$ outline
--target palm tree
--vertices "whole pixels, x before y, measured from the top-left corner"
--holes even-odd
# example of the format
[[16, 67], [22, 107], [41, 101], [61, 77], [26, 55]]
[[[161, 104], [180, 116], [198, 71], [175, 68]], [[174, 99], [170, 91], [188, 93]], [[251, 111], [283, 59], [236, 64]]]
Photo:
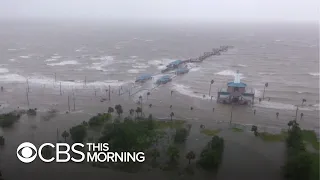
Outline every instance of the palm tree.
[[88, 126], [88, 122], [84, 121], [82, 123], [83, 126], [87, 127]]
[[296, 121], [297, 120], [292, 120], [288, 122], [288, 125], [289, 129], [293, 126], [297, 124]]
[[300, 115], [300, 119], [301, 121], [304, 115], [304, 113], [301, 113]]
[[118, 115], [118, 116], [122, 116], [121, 115], [123, 112], [122, 106], [119, 104], [115, 106], [116, 111]]
[[114, 112], [114, 109], [111, 107], [108, 108], [108, 113], [110, 113], [110, 114]]
[[172, 109], [172, 105], [170, 105], [170, 109]]
[[147, 99], [148, 101], [148, 96], [152, 94], [149, 92], [147, 92]]
[[149, 108], [153, 107], [152, 106], [152, 104], [149, 104]]
[[180, 157], [180, 153], [178, 148], [172, 145], [170, 146], [169, 146], [167, 150], [167, 154], [170, 158], [171, 162], [172, 162], [179, 158]]
[[257, 126], [253, 125], [251, 129], [251, 131], [253, 131], [255, 136], [258, 136], [258, 130]]
[[66, 143], [66, 139], [69, 137], [69, 133], [66, 131], [65, 131], [62, 133], [62, 136], [65, 140]]
[[135, 110], [138, 117], [139, 113], [142, 115], [142, 111], [140, 107], [136, 107], [138, 108]]
[[171, 120], [172, 122], [172, 116], [173, 118], [174, 114], [172, 111], [170, 114]]
[[174, 91], [171, 90], [171, 97]]
[[263, 95], [263, 100], [265, 96], [264, 97], [265, 93], [265, 89], [268, 87], [268, 83], [269, 82], [265, 83]]
[[134, 115], [133, 114], [135, 110], [134, 109], [130, 109], [129, 112], [130, 115]]
[[[2, 136], [0, 136], [0, 146], [3, 146], [5, 143], [5, 138]], [[1, 176], [0, 175], [0, 177], [1, 177]]]
[[276, 115], [277, 119], [279, 115], [279, 112], [277, 112]]
[[194, 152], [193, 151], [189, 151], [186, 155], [186, 159], [190, 160], [189, 161], [189, 166], [191, 161], [191, 160], [195, 159], [196, 156]]
[[140, 94], [139, 98], [141, 107], [141, 114], [142, 112], [142, 105], [143, 107], [142, 100], [142, 96]]
[[209, 97], [211, 93], [211, 87], [214, 82], [214, 80], [211, 80], [210, 84], [209, 93]]
[[303, 105], [306, 101], [306, 99], [302, 99], [302, 103], [301, 106], [303, 106]]
[[155, 148], [151, 150], [151, 155], [153, 159], [153, 161], [156, 161], [156, 158], [159, 157], [160, 157], [160, 153], [158, 149]]

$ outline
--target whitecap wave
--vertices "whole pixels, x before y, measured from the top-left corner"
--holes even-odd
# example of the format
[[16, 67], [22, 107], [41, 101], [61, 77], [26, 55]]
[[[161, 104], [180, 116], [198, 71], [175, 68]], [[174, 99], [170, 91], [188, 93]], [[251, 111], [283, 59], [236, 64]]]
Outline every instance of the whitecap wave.
[[9, 61], [13, 62], [17, 61], [14, 59], [9, 59]]
[[101, 60], [101, 62], [97, 63], [92, 63], [92, 65], [86, 68], [90, 69], [94, 69], [99, 71], [103, 71], [105, 72], [110, 70], [107, 69], [103, 67], [108, 66], [114, 63], [114, 58], [111, 56], [103, 56], [101, 57], [94, 57], [98, 59], [95, 60]]
[[126, 72], [135, 74], [140, 72], [140, 70], [138, 69], [130, 69]]
[[237, 64], [238, 67], [249, 67], [247, 65], [241, 64]]
[[45, 62], [48, 62], [57, 61], [57, 59], [46, 59]]
[[27, 59], [31, 57], [28, 56], [20, 56], [20, 58]]
[[0, 68], [0, 73], [8, 73], [10, 71], [6, 68]]
[[[278, 102], [263, 101], [259, 102], [261, 103], [257, 102], [253, 105], [256, 107], [258, 107], [267, 108], [283, 110], [296, 110], [297, 107], [294, 105], [290, 104], [286, 104]], [[300, 110], [311, 111], [317, 110], [319, 108], [315, 106], [302, 106], [304, 107], [299, 107]]]
[[[181, 94], [191, 97], [202, 99], [211, 100], [211, 96], [210, 98], [207, 94], [204, 98], [203, 95], [204, 94], [194, 93], [194, 91], [192, 91], [190, 87], [185, 85], [173, 83], [172, 86], [173, 84], [173, 89]], [[217, 98], [213, 97], [212, 99], [214, 100]]]
[[[236, 74], [236, 72], [231, 70], [225, 70], [215, 73], [216, 75], [227, 76], [235, 76]], [[243, 79], [244, 78], [242, 73], [239, 73], [240, 77], [240, 79]]]
[[10, 48], [12, 49], [8, 49], [8, 51], [16, 51], [18, 49]]
[[[121, 86], [130, 82], [126, 82], [117, 80], [108, 80], [104, 81], [87, 82], [85, 87], [106, 87], [110, 85], [111, 86]], [[53, 78], [49, 78], [44, 76], [30, 76], [32, 77], [28, 77], [28, 80], [29, 84], [40, 85], [48, 85], [48, 87], [50, 87], [54, 84], [55, 80]], [[21, 75], [15, 74], [3, 74], [5, 75], [0, 75], [0, 81], [3, 82], [9, 82], [26, 83], [27, 79], [27, 78]], [[56, 86], [59, 86], [60, 82], [62, 86], [72, 88], [83, 88], [84, 84], [83, 80], [79, 81], [62, 81], [56, 82]]]
[[186, 65], [187, 67], [190, 71], [191, 72], [199, 71], [201, 68], [197, 65], [193, 63], [187, 63]]
[[143, 63], [135, 63], [137, 64], [131, 66], [134, 68], [141, 69], [145, 69], [151, 66], [148, 65]]
[[56, 53], [55, 55], [50, 57], [53, 59], [60, 59], [61, 57], [62, 56], [58, 56]]
[[153, 66], [157, 66], [158, 69], [161, 70], [165, 68], [166, 66], [167, 65], [171, 62], [176, 61], [172, 59], [163, 59], [161, 60], [152, 60], [148, 61], [148, 64]]
[[318, 72], [311, 72], [313, 73], [308, 73], [309, 75], [314, 76], [320, 76], [320, 73]]
[[258, 74], [263, 75], [275, 75], [277, 73], [265, 72], [261, 72]]
[[130, 58], [135, 59], [139, 56], [130, 56]]
[[49, 63], [46, 65], [53, 66], [58, 66], [71, 65], [75, 65], [79, 64], [77, 61], [73, 60], [67, 60], [69, 61], [64, 61], [57, 63]]

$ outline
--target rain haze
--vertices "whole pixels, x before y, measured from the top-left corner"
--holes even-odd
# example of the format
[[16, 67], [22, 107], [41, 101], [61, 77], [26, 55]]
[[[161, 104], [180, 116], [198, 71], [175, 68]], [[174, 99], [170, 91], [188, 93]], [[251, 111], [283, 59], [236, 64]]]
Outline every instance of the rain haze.
[[[303, 130], [308, 130], [303, 143], [296, 143], [299, 147], [308, 142], [308, 150], [319, 144], [319, 113], [319, 0], [36, 0], [0, 0], [0, 179], [11, 180], [29, 179], [36, 180], [98, 180], [102, 179], [177, 180], [236, 180], [283, 180], [282, 169], [287, 159], [285, 139], [293, 127], [288, 126], [296, 119]], [[125, 150], [142, 149], [147, 152], [146, 162], [142, 164], [127, 163], [126, 170], [135, 169], [137, 173], [125, 173], [121, 163], [114, 164], [92, 162], [74, 163], [43, 163], [39, 158], [28, 164], [21, 163], [17, 156], [17, 147], [24, 142], [29, 142], [38, 147], [45, 142], [54, 143], [99, 142], [110, 143], [110, 148]], [[218, 171], [204, 172], [198, 164], [200, 158], [206, 164], [216, 168], [220, 162]], [[219, 136], [226, 141], [213, 142], [212, 136]], [[56, 152], [50, 148], [45, 152], [46, 156]], [[217, 150], [204, 149], [214, 145]]]
[[261, 21], [317, 21], [319, 16], [319, 1], [315, 0], [249, 0], [243, 0], [239, 1], [233, 0], [222, 0], [218, 1], [208, 0], [138, 0], [131, 1], [123, 0], [31, 0], [1, 0], [0, 5], [0, 17], [5, 18], [41, 18], [66, 19], [70, 18], [75, 19], [92, 19], [115, 20], [161, 20], [166, 21], [170, 20], [187, 21]]

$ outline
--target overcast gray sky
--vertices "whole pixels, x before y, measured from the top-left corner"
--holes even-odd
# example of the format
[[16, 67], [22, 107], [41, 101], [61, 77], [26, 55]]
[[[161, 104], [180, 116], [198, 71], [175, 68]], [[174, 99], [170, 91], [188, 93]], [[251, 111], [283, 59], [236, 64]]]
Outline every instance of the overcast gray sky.
[[319, 13], [319, 0], [0, 0], [0, 17], [3, 18], [58, 18], [90, 18], [113, 19], [133, 19], [146, 20], [151, 19], [165, 20], [169, 19], [174, 20], [197, 21], [203, 20], [222, 21], [287, 21], [318, 21], [320, 16]]

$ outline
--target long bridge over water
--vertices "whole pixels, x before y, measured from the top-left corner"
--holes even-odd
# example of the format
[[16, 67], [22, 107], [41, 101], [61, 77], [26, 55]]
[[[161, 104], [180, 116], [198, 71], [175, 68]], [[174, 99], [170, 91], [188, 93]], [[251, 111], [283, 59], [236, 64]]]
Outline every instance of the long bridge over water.
[[160, 72], [164, 73], [178, 68], [182, 65], [188, 63], [199, 63], [212, 56], [222, 55], [221, 54], [221, 52], [225, 52], [229, 50], [231, 48], [233, 48], [233, 46], [221, 46], [218, 48], [213, 48], [211, 52], [204, 52], [203, 55], [200, 56], [196, 58], [192, 58], [185, 60], [178, 60], [173, 62], [168, 65], [167, 65], [166, 69], [165, 69]]
[[[173, 62], [172, 62], [168, 65], [167, 65], [166, 69], [162, 70], [161, 73], [157, 73], [156, 75], [177, 69], [181, 67], [183, 67], [184, 64], [189, 63], [199, 63], [212, 56], [216, 56], [221, 55], [222, 52], [226, 52], [227, 51], [231, 48], [233, 48], [233, 46], [221, 46], [218, 48], [213, 48], [211, 52], [204, 52], [203, 55], [200, 56], [196, 58], [192, 58], [185, 60], [177, 60]], [[148, 90], [151, 91], [156, 88], [160, 86], [160, 84], [156, 85], [158, 86], [153, 87], [150, 89], [141, 89], [131, 94], [129, 89], [129, 96], [132, 96], [142, 91]], [[143, 75], [141, 82], [144, 82], [149, 79], [153, 79], [152, 75]], [[170, 78], [172, 79], [177, 76], [176, 75], [172, 77]], [[189, 69], [191, 69], [190, 67]]]

